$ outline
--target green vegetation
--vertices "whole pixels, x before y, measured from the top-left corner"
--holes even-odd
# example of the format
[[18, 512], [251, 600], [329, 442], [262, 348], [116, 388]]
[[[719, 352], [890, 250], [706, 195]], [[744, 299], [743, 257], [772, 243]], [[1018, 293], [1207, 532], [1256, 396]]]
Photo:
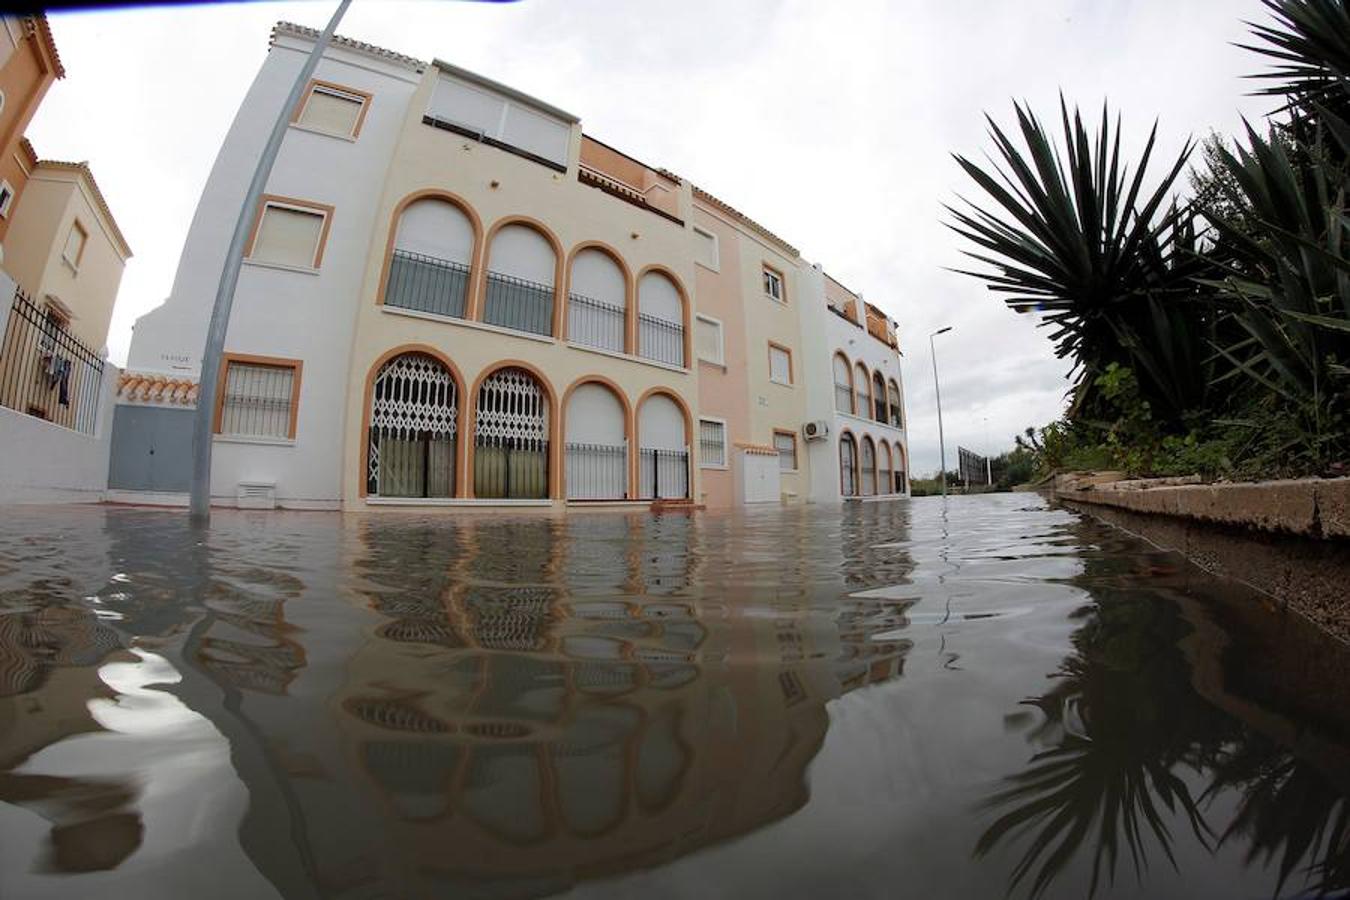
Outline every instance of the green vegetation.
[[1258, 43], [1248, 48], [1276, 62], [1259, 94], [1281, 98], [1265, 136], [1250, 126], [1235, 144], [1213, 135], [1201, 145], [1200, 164], [1189, 173], [1190, 197], [1173, 198], [1195, 146], [1190, 140], [1149, 190], [1144, 187], [1154, 152], [1156, 124], [1136, 161], [1123, 159], [1120, 122], [1104, 109], [1095, 130], [1061, 100], [1059, 142], [1024, 105], [1015, 105], [1021, 146], [989, 119], [998, 161], [987, 168], [958, 155], [957, 162], [992, 202], [952, 210], [952, 228], [976, 245], [966, 253], [989, 269], [971, 272], [1016, 311], [1042, 313], [1059, 356], [1074, 361], [1072, 401], [1063, 419], [1019, 438], [1018, 449], [1031, 456], [1038, 474], [1073, 468], [1119, 468], [1138, 475], [1191, 475], [1239, 478], [1341, 473], [1350, 454], [1350, 9], [1342, 0], [1266, 0], [1275, 22], [1252, 27]]

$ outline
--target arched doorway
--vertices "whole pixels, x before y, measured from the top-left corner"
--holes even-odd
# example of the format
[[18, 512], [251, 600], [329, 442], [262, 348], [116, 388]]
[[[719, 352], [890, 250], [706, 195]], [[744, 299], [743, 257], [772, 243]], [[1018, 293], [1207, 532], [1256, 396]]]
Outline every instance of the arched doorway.
[[685, 417], [680, 407], [671, 396], [656, 392], [643, 401], [638, 413], [639, 455], [639, 496], [644, 499], [684, 499], [690, 497], [689, 456]]
[[379, 368], [372, 385], [367, 448], [367, 494], [378, 497], [454, 497], [457, 454], [458, 386], [450, 369], [430, 354], [411, 352], [392, 357]]
[[840, 437], [839, 446], [840, 478], [841, 494], [846, 497], [856, 496], [858, 492], [857, 487], [857, 457], [855, 439], [849, 434], [845, 434]]
[[550, 418], [548, 393], [534, 375], [522, 368], [509, 367], [495, 371], [481, 383], [476, 401], [474, 427], [474, 497], [497, 499], [546, 499], [549, 495], [549, 438]]
[[876, 490], [875, 445], [870, 437], [864, 436], [861, 443], [860, 466], [860, 491], [863, 496], [870, 496], [876, 494]]
[[628, 496], [628, 446], [624, 405], [609, 386], [598, 382], [586, 382], [575, 387], [568, 396], [565, 411], [565, 486], [567, 499], [580, 500], [623, 499]]

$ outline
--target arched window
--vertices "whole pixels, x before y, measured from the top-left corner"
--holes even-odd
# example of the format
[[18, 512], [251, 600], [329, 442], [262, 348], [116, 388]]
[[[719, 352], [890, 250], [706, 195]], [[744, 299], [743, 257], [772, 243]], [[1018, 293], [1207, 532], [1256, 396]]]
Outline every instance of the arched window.
[[443, 363], [428, 354], [413, 352], [394, 357], [381, 365], [372, 386], [367, 455], [367, 494], [382, 497], [454, 497], [455, 486], [458, 391], [453, 374]]
[[860, 468], [860, 474], [861, 494], [865, 496], [875, 495], [877, 491], [876, 476], [876, 460], [874, 444], [870, 437], [864, 436], [861, 443]]
[[887, 423], [887, 396], [884, 378], [879, 371], [873, 374], [872, 385], [872, 392], [874, 407], [874, 419], [878, 422]]
[[673, 281], [661, 272], [648, 272], [639, 281], [638, 292], [639, 327], [638, 332], [638, 352], [641, 357], [677, 366], [685, 366], [684, 337], [684, 306], [682, 296]]
[[892, 455], [889, 445], [882, 441], [878, 446], [878, 476], [877, 481], [879, 494], [890, 494], [894, 492], [894, 487], [892, 477]]
[[689, 468], [685, 418], [679, 406], [670, 396], [660, 393], [649, 396], [638, 411], [639, 455], [639, 496], [644, 499], [681, 499], [689, 497]]
[[548, 498], [549, 476], [549, 401], [546, 391], [531, 373], [521, 368], [504, 368], [493, 373], [482, 382], [477, 398], [474, 433], [474, 495], [480, 498], [539, 499]]
[[894, 454], [895, 465], [893, 475], [896, 493], [907, 493], [908, 489], [906, 456], [903, 446], [897, 442], [894, 447]]
[[856, 445], [853, 437], [847, 433], [840, 437], [839, 445], [840, 479], [842, 496], [848, 497], [857, 495], [857, 460]]
[[846, 357], [841, 354], [836, 354], [833, 358], [833, 370], [835, 393], [835, 409], [840, 412], [849, 413], [853, 412], [853, 391], [851, 377], [851, 367]]
[[568, 303], [568, 340], [618, 353], [624, 352], [626, 324], [626, 283], [623, 271], [608, 253], [594, 248], [586, 248], [577, 253], [572, 262]]
[[552, 334], [553, 323], [556, 256], [553, 246], [538, 230], [526, 225], [513, 223], [503, 227], [494, 234], [491, 245], [482, 318], [484, 322], [515, 330], [544, 335]]
[[856, 396], [854, 414], [864, 418], [868, 417], [871, 407], [870, 390], [871, 380], [867, 369], [862, 363], [858, 363], [855, 368], [854, 385]]
[[627, 497], [628, 475], [628, 453], [625, 410], [622, 403], [609, 387], [596, 381], [578, 385], [569, 395], [565, 415], [565, 463], [566, 495], [568, 499], [623, 499]]
[[904, 428], [900, 392], [898, 383], [893, 379], [888, 382], [889, 402], [889, 410], [890, 424], [895, 427], [900, 428]]
[[427, 198], [414, 201], [404, 209], [398, 220], [384, 297], [385, 305], [459, 318], [464, 316], [475, 238], [473, 224], [460, 208], [444, 199]]

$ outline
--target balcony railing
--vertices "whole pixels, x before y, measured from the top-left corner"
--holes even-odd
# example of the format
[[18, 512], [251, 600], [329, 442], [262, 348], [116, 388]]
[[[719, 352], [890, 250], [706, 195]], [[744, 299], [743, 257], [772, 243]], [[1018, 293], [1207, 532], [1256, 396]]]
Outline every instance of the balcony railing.
[[641, 499], [686, 499], [690, 497], [688, 450], [674, 450], [642, 448], [640, 452], [639, 471], [639, 493]]
[[395, 250], [391, 259], [384, 303], [390, 306], [456, 318], [464, 318], [469, 268], [459, 263], [402, 250]]
[[565, 447], [565, 463], [567, 498], [579, 500], [600, 500], [623, 499], [627, 497], [628, 454], [626, 446], [576, 443], [568, 443]]
[[0, 404], [85, 434], [94, 434], [105, 363], [100, 356], [73, 336], [52, 316], [32, 303], [16, 289], [5, 333], [0, 338]]
[[569, 315], [568, 338], [572, 341], [618, 353], [624, 352], [625, 311], [622, 306], [604, 302], [576, 293], [569, 295]]
[[510, 329], [542, 335], [552, 335], [554, 289], [550, 286], [495, 272], [489, 272], [487, 276], [487, 287], [483, 317], [483, 322]]
[[682, 324], [663, 319], [647, 314], [639, 314], [639, 355], [645, 358], [672, 365], [683, 367], [685, 363], [684, 350], [684, 329]]

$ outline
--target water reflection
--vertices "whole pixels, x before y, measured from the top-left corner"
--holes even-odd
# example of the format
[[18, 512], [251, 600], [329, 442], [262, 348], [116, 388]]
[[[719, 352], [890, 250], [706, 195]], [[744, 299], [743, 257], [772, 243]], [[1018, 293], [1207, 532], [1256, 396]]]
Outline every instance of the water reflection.
[[[1272, 620], [1261, 608], [1170, 558], [1026, 497], [944, 507], [895, 502], [836, 511], [772, 509], [725, 516], [579, 514], [563, 519], [221, 513], [207, 536], [180, 529], [178, 514], [112, 509], [29, 511], [0, 525], [0, 895], [140, 892], [144, 896], [543, 896], [566, 890], [635, 892], [633, 878], [665, 894], [820, 894], [791, 873], [803, 864], [839, 878], [843, 853], [776, 850], [780, 837], [815, 828], [812, 847], [863, 826], [873, 837], [848, 874], [850, 894], [891, 897], [899, 877], [929, 895], [984, 893], [990, 883], [1035, 895], [1107, 893], [1173, 889], [1200, 872], [1220, 886], [1240, 868], [1265, 874], [1273, 891], [1347, 887], [1346, 654]], [[849, 779], [882, 798], [865, 818], [819, 789]], [[919, 854], [896, 852], [926, 830], [942, 838]], [[737, 890], [731, 871], [754, 873], [753, 890]]]

